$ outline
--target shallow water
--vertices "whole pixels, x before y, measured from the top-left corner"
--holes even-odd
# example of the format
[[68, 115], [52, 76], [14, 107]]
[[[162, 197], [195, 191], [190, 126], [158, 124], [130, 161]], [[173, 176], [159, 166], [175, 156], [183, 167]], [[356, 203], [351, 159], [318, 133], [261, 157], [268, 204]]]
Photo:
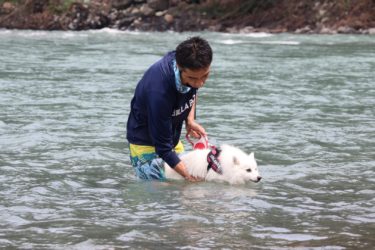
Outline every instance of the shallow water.
[[178, 182], [155, 183], [137, 181], [130, 165], [125, 135], [125, 126], [131, 97], [137, 82], [147, 67], [185, 38], [197, 33], [152, 33], [121, 32], [104, 29], [100, 31], [70, 32], [0, 31], [0, 248], [37, 249], [218, 249], [372, 249], [375, 245], [375, 153], [375, 37], [350, 35], [294, 35], [198, 33], [210, 41], [215, 52], [211, 77], [200, 91], [197, 117], [215, 144], [229, 143], [255, 154], [263, 178], [260, 183], [234, 186], [217, 183], [203, 183], [193, 184]]

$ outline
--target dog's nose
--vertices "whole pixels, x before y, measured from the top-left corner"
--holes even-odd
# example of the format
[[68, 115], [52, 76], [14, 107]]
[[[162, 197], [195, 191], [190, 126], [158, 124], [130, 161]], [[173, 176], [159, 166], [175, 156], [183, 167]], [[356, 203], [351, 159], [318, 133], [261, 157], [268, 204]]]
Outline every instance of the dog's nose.
[[257, 178], [257, 182], [259, 182], [262, 178], [263, 177], [259, 176]]

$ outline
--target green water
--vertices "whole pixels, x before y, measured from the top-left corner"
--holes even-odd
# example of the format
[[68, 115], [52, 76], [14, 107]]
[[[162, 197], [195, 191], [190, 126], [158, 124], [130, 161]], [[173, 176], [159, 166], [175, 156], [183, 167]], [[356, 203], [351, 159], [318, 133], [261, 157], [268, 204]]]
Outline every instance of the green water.
[[145, 69], [193, 33], [133, 33], [108, 30], [78, 32], [0, 31], [0, 248], [11, 249], [298, 249], [370, 249], [375, 247], [375, 37], [350, 35], [291, 35], [198, 33], [211, 43], [214, 50], [214, 59], [211, 76], [199, 93], [198, 120], [206, 129], [212, 142], [233, 144], [247, 152], [254, 152], [263, 178], [260, 183], [235, 186], [215, 183], [192, 184], [180, 182], [153, 183], [137, 181], [130, 165], [125, 135], [125, 127], [132, 94]]

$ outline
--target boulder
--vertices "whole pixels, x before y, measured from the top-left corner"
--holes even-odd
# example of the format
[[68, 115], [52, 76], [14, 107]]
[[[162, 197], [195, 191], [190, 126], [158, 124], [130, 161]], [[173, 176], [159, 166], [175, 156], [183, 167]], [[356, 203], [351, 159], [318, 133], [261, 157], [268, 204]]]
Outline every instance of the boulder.
[[147, 2], [149, 7], [157, 11], [161, 11], [165, 10], [169, 8], [169, 0], [148, 0]]
[[7, 14], [11, 13], [14, 9], [15, 11], [15, 6], [10, 2], [4, 2], [0, 9], [0, 14], [2, 13]]
[[115, 25], [116, 25], [117, 28], [122, 29], [127, 29], [136, 19], [136, 17], [132, 16], [128, 17], [126, 17], [122, 19], [117, 21]]
[[218, 32], [223, 29], [223, 26], [220, 24], [214, 24], [216, 25], [212, 25], [208, 26], [207, 30], [213, 32]]
[[178, 5], [180, 1], [181, 0], [169, 0], [169, 7], [173, 7], [178, 6]]
[[141, 14], [141, 12], [139, 8], [133, 8], [130, 13], [131, 15], [136, 16]]
[[254, 27], [250, 26], [248, 26], [241, 28], [239, 31], [239, 33], [254, 33], [256, 30], [255, 31]]
[[112, 0], [112, 7], [116, 9], [125, 9], [129, 7], [133, 2], [133, 0]]
[[174, 19], [174, 18], [171, 14], [167, 14], [164, 16], [164, 20], [169, 24], [173, 23]]
[[159, 17], [164, 16], [167, 12], [167, 10], [163, 11], [159, 11], [155, 13], [155, 16]]
[[373, 35], [375, 35], [375, 28], [372, 28], [368, 29], [368, 34]]
[[297, 34], [307, 34], [312, 33], [312, 31], [310, 27], [311, 26], [306, 25], [308, 26], [306, 26], [302, 28], [296, 29], [295, 32]]
[[88, 26], [84, 28], [95, 29], [101, 29], [108, 26], [110, 22], [110, 20], [107, 16], [100, 13], [93, 13], [92, 15], [91, 13], [86, 21], [86, 26]]
[[145, 4], [141, 6], [140, 11], [143, 16], [149, 16], [154, 15], [155, 11], [155, 10], [149, 7], [148, 4]]
[[108, 15], [109, 20], [112, 22], [116, 21], [119, 15], [119, 11], [116, 9], [112, 9], [110, 13]]
[[129, 28], [134, 29], [139, 29], [141, 27], [142, 23], [142, 18], [137, 18], [130, 26]]
[[338, 28], [337, 31], [339, 33], [344, 34], [348, 34], [355, 33], [355, 30], [353, 28], [346, 26], [342, 26]]
[[337, 31], [328, 27], [324, 26], [320, 29], [319, 33], [322, 34], [337, 34]]

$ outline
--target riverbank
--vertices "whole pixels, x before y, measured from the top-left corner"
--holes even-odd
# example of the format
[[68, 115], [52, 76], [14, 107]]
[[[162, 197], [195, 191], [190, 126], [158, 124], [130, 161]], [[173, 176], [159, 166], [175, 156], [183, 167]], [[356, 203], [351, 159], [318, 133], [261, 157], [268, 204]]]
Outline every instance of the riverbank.
[[158, 31], [164, 31], [171, 30], [179, 32], [188, 31], [200, 31], [204, 30], [235, 33], [261, 32], [278, 33], [284, 32], [297, 33], [322, 33], [329, 34], [342, 33], [375, 34], [375, 3], [371, 0], [352, 1], [348, 0], [331, 1], [327, 0], [304, 1], [296, 0], [267, 0], [261, 1], [225, 0], [188, 0], [184, 1], [172, 0], [111, 0], [71, 1], [49, 0], [14, 0], [6, 1], [0, 0], [0, 28], [15, 29], [60, 30], [80, 30], [108, 28], [123, 30]]

